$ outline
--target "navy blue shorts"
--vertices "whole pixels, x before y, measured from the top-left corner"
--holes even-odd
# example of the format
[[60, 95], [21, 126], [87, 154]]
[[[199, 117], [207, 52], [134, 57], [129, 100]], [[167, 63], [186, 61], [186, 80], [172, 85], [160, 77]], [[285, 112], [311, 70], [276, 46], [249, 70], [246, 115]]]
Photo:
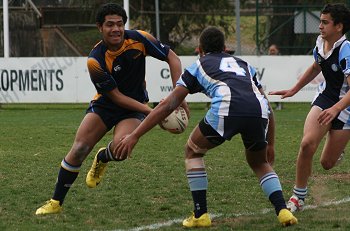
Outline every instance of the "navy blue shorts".
[[[320, 94], [312, 103], [313, 106], [316, 106], [323, 110], [327, 109], [333, 106], [333, 105], [338, 102], [335, 102], [327, 97], [327, 96]], [[342, 130], [346, 127], [347, 127], [345, 123], [340, 120], [337, 117], [331, 121], [331, 129], [334, 130]]]
[[115, 106], [117, 105], [112, 105], [109, 103], [98, 101], [93, 100], [92, 102], [91, 100], [89, 107], [86, 111], [86, 113], [94, 113], [98, 114], [106, 126], [108, 130], [112, 129], [113, 127], [121, 121], [125, 119], [131, 118], [135, 118], [141, 121], [145, 119], [146, 115], [142, 113], [128, 110]]
[[225, 117], [225, 134], [229, 137], [226, 139], [223, 137], [210, 125], [208, 123], [204, 117], [199, 124], [199, 128], [203, 135], [212, 143], [216, 145], [222, 144], [225, 140], [229, 140], [237, 134], [241, 134], [241, 137], [244, 144], [245, 148], [253, 151], [257, 151], [265, 148], [267, 144], [266, 137], [267, 130], [268, 120], [263, 118], [249, 117]]

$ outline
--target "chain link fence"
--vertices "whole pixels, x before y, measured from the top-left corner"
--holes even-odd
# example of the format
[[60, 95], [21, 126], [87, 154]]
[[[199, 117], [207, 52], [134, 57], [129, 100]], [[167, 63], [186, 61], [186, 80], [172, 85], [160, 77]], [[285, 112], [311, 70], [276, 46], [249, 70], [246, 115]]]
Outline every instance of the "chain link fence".
[[[318, 28], [319, 22], [319, 12], [327, 1], [257, 0], [240, 0], [240, 33], [241, 55], [266, 55], [268, 48], [272, 43], [278, 45], [282, 55], [306, 55], [311, 54], [316, 39], [319, 34]], [[101, 38], [96, 29], [94, 21], [95, 11], [100, 4], [108, 1], [102, 0], [32, 0], [41, 12], [43, 17], [28, 22], [27, 17], [36, 18], [36, 14], [31, 14], [31, 8], [25, 7], [26, 0], [9, 0], [10, 12], [11, 57], [24, 56], [58, 55], [63, 56], [72, 54], [68, 48], [62, 52], [43, 52], [40, 43], [47, 41], [39, 36], [43, 34], [43, 29], [47, 30], [51, 28], [60, 27], [68, 39], [72, 41], [71, 44], [77, 44], [84, 55], [88, 54], [92, 45]], [[208, 12], [204, 10], [193, 2], [182, 1], [183, 5], [173, 8], [167, 3], [160, 8], [160, 17], [164, 19], [160, 27], [161, 33], [161, 41], [172, 46], [179, 55], [193, 55], [198, 42], [198, 36], [201, 30], [209, 25], [219, 26], [225, 31], [228, 50], [237, 50], [235, 5], [233, 0], [222, 1], [228, 6], [224, 9], [218, 8], [212, 9]], [[148, 31], [156, 36], [154, 1], [144, 0], [130, 1], [130, 12], [129, 16], [131, 29], [140, 29]], [[23, 37], [19, 31], [26, 31], [32, 33], [31, 37], [39, 37], [34, 40], [24, 39], [24, 41], [30, 41], [30, 45], [23, 43]], [[350, 0], [338, 1], [350, 7]], [[35, 53], [31, 50], [25, 48], [38, 46]], [[0, 55], [2, 52], [3, 41], [0, 39]], [[113, 0], [117, 3], [123, 5], [123, 0]], [[53, 48], [45, 43], [43, 47]], [[190, 3], [197, 7], [189, 7]], [[54, 41], [53, 45], [59, 43]], [[174, 29], [167, 31], [168, 28]]]
[[[255, 39], [256, 49], [250, 54], [262, 55], [267, 54], [268, 47], [272, 44], [278, 45], [282, 55], [310, 55], [315, 45], [315, 41], [319, 33], [319, 20], [320, 12], [324, 5], [325, 4], [320, 1], [312, 5], [309, 1], [304, 4], [293, 5], [281, 4], [260, 3], [257, 0], [256, 9], [256, 30]], [[345, 3], [349, 8], [349, 1], [340, 1], [337, 3]]]

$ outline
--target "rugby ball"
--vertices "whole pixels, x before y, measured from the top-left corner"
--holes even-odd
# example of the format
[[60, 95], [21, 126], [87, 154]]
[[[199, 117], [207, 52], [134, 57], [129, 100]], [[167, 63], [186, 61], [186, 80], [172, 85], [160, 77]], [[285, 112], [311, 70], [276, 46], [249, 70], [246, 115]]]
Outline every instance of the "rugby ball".
[[160, 127], [169, 132], [175, 134], [179, 134], [183, 132], [184, 132], [188, 125], [188, 117], [185, 110], [181, 107], [179, 107], [176, 109], [167, 117], [160, 123]]

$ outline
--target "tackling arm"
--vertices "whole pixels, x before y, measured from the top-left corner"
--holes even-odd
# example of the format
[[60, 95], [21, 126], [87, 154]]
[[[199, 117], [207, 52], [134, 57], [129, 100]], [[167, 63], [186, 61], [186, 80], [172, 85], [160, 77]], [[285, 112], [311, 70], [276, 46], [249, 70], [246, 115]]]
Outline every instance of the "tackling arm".
[[320, 65], [315, 62], [304, 72], [304, 73], [299, 80], [292, 89], [295, 93], [297, 92], [310, 82], [321, 72], [321, 68]]
[[269, 92], [269, 95], [281, 95], [281, 99], [288, 97], [290, 97], [294, 95], [301, 89], [315, 78], [321, 71], [321, 67], [315, 61], [304, 73], [300, 78], [298, 81], [291, 89], [287, 90], [273, 91]]
[[168, 97], [161, 102], [159, 104], [146, 118], [131, 134], [126, 136], [122, 138], [121, 142], [117, 145], [115, 153], [117, 153], [116, 157], [117, 159], [121, 158], [122, 159], [126, 158], [126, 156], [130, 156], [133, 149], [136, 144], [141, 136], [145, 134], [159, 123], [165, 118], [181, 104], [189, 92], [185, 87], [181, 86], [177, 86]]

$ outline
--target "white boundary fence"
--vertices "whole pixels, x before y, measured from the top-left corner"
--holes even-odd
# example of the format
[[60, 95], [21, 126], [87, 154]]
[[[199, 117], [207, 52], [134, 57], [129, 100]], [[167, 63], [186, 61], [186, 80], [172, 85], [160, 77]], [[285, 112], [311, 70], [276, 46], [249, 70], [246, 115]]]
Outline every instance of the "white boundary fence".
[[[89, 102], [95, 94], [95, 90], [93, 85], [90, 80], [86, 65], [86, 57], [65, 57], [55, 58], [0, 58], [0, 103], [70, 103]], [[242, 56], [241, 58], [246, 60], [253, 66], [257, 68], [258, 73], [258, 77], [264, 88], [265, 92], [276, 90], [287, 89], [294, 85], [302, 73], [312, 64], [313, 60], [312, 56]], [[170, 74], [167, 63], [162, 62], [150, 57], [147, 60], [146, 69], [147, 67], [146, 75], [147, 89], [149, 93], [150, 102], [158, 102], [167, 96], [172, 89]], [[283, 100], [282, 101], [296, 102], [310, 102], [314, 95], [319, 82], [323, 80], [322, 74], [311, 83], [306, 86], [298, 93], [293, 97]], [[185, 99], [189, 102], [209, 102], [209, 99], [203, 94], [190, 95]], [[197, 56], [180, 56], [183, 68], [189, 66], [196, 60]], [[271, 102], [281, 101], [277, 96], [268, 96]]]

